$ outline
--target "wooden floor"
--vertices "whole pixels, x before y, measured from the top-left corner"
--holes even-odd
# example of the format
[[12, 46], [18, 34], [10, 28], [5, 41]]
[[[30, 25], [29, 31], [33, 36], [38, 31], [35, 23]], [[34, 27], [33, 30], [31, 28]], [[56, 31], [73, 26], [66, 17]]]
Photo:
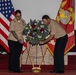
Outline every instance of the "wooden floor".
[[10, 73], [6, 70], [0, 70], [0, 75], [76, 75], [76, 70], [66, 70], [65, 73], [60, 74], [58, 73], [51, 73], [46, 71], [44, 72], [38, 73], [34, 73], [27, 71], [23, 71], [23, 73]]
[[[65, 70], [76, 70], [76, 56], [68, 56], [68, 64], [69, 65], [65, 66]], [[0, 70], [5, 70], [3, 69], [8, 70], [8, 59], [9, 55], [0, 55]], [[53, 66], [49, 65], [47, 66], [41, 66], [42, 70], [52, 70], [53, 68]], [[31, 70], [32, 66], [26, 65], [27, 66], [23, 65], [22, 66], [22, 70]], [[46, 67], [46, 68], [45, 69], [45, 67]]]

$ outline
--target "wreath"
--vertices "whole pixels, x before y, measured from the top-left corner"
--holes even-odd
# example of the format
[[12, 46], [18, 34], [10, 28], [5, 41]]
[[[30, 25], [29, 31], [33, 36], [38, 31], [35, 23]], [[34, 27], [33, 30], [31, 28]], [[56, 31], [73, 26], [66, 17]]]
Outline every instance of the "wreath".
[[30, 18], [30, 21], [25, 27], [23, 31], [23, 33], [26, 37], [26, 41], [30, 42], [28, 43], [34, 45], [38, 45], [40, 41], [44, 41], [48, 35], [49, 34], [48, 29], [46, 24], [45, 24], [40, 20], [33, 20], [33, 22]]

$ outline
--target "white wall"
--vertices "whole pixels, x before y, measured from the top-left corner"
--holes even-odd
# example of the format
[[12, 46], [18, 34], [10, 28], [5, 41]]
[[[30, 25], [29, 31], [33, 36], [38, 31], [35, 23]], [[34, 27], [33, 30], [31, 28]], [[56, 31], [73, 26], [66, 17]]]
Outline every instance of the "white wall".
[[22, 12], [23, 17], [26, 21], [27, 22], [31, 19], [29, 18], [34, 19], [41, 19], [41, 18], [44, 14], [48, 14], [51, 18], [55, 19], [57, 13], [61, 2], [63, 0], [12, 0], [13, 4], [15, 9], [20, 9]]
[[[16, 9], [20, 9], [22, 11], [23, 19], [25, 19], [26, 23], [29, 22], [30, 19], [41, 19], [41, 18], [44, 14], [48, 14], [51, 18], [55, 19], [62, 0], [12, 0], [15, 9], [15, 11]], [[75, 30], [76, 30], [76, 20], [75, 20]], [[75, 18], [76, 18], [76, 15]], [[75, 5], [76, 6], [76, 4]], [[76, 0], [75, 0], [76, 1]], [[76, 2], [75, 2], [76, 3]]]

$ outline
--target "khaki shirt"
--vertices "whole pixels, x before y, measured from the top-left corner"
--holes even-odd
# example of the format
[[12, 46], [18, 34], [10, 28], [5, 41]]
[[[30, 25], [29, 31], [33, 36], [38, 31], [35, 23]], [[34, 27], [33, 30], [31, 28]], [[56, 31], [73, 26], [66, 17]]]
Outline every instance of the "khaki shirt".
[[17, 41], [18, 41], [13, 35], [11, 32], [11, 31], [15, 31], [15, 32], [19, 38], [19, 39], [24, 40], [23, 37], [22, 33], [24, 28], [26, 25], [25, 21], [22, 19], [18, 22], [16, 19], [17, 18], [13, 19], [10, 23], [9, 30], [10, 31], [9, 35], [8, 40]]
[[54, 35], [54, 39], [55, 37], [57, 39], [66, 35], [66, 32], [60, 24], [56, 21], [51, 19], [51, 21], [49, 25], [48, 26], [48, 31], [52, 34], [50, 35]]

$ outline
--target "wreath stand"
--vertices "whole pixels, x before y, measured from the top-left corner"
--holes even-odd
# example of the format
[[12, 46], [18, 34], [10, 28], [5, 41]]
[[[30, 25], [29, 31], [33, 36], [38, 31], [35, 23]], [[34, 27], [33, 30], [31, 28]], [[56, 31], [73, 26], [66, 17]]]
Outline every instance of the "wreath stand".
[[[47, 49], [46, 47], [46, 51], [45, 49], [43, 56], [42, 54], [42, 58], [38, 67], [35, 67], [33, 61], [30, 56], [29, 50], [27, 49], [26, 48], [28, 55], [28, 56], [32, 65], [32, 72], [36, 73], [40, 73], [41, 71], [41, 66], [45, 56]], [[36, 44], [36, 46], [37, 46], [37, 45]], [[37, 49], [37, 48], [36, 47], [36, 49]]]

